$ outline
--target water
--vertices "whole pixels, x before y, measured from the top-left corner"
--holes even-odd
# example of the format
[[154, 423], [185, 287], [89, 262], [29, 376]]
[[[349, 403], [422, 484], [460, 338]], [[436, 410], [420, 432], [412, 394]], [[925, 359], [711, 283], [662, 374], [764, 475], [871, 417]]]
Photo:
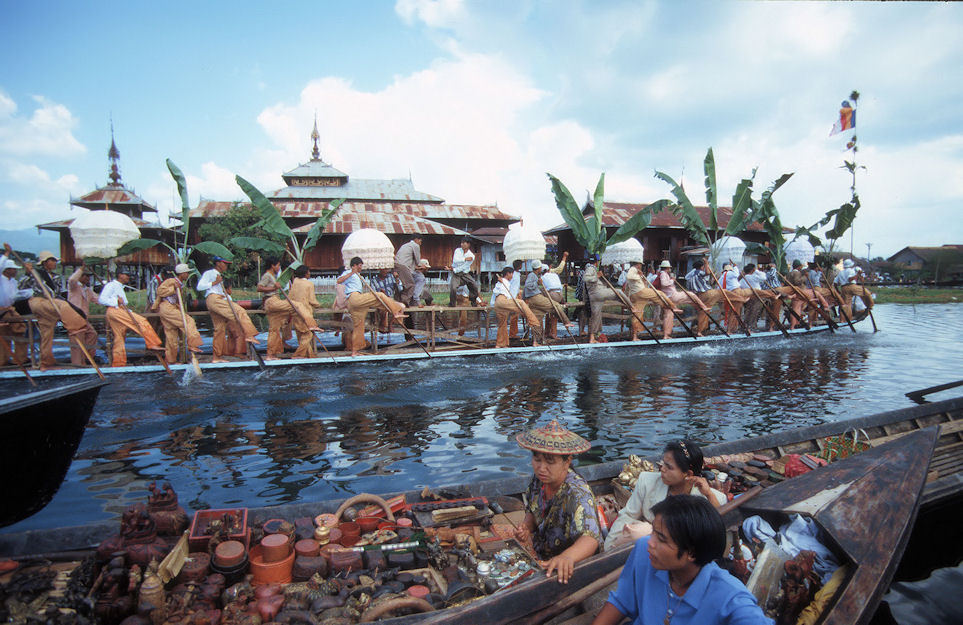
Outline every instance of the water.
[[[873, 334], [867, 319], [856, 336], [842, 328], [838, 334], [689, 348], [684, 340], [643, 355], [605, 352], [527, 355], [469, 360], [275, 370], [210, 372], [195, 380], [189, 372], [175, 381], [162, 374], [115, 378], [103, 391], [62, 489], [42, 512], [1, 532], [72, 525], [116, 518], [129, 504], [144, 501], [150, 481], [170, 481], [187, 509], [271, 505], [530, 474], [530, 456], [515, 444], [515, 434], [554, 417], [594, 443], [580, 462], [598, 462], [658, 451], [667, 440], [684, 436], [708, 443], [910, 406], [903, 393], [963, 377], [963, 305], [880, 305], [874, 310], [881, 333]], [[20, 382], [9, 381], [2, 390], [9, 392]]]

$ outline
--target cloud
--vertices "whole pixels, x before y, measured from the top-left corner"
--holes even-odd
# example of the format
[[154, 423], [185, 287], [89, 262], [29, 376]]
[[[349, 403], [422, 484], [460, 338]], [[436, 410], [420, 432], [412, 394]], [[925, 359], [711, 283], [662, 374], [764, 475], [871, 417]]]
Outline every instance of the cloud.
[[441, 28], [449, 27], [466, 17], [466, 11], [462, 0], [397, 0], [395, 10], [405, 23], [410, 25], [418, 21], [424, 22], [428, 27]]
[[33, 96], [37, 106], [29, 118], [17, 115], [17, 105], [8, 95], [0, 90], [0, 153], [15, 156], [46, 156], [69, 157], [85, 154], [86, 148], [71, 134], [76, 121], [68, 108], [49, 100], [43, 96]]
[[[196, 207], [201, 198], [225, 201], [240, 199], [244, 196], [235, 181], [233, 172], [213, 162], [206, 162], [201, 165], [201, 176], [185, 172], [190, 203], [191, 207]], [[160, 176], [148, 185], [145, 198], [157, 198], [158, 217], [162, 223], [166, 223], [167, 217], [171, 214], [180, 214], [181, 206], [176, 183], [170, 175]]]
[[72, 217], [69, 199], [72, 194], [77, 195], [83, 192], [77, 176], [72, 174], [67, 174], [54, 178], [45, 170], [33, 164], [17, 162], [5, 159], [0, 161], [0, 180], [8, 190], [15, 190], [8, 194], [0, 205], [3, 211], [5, 228], [21, 228]]

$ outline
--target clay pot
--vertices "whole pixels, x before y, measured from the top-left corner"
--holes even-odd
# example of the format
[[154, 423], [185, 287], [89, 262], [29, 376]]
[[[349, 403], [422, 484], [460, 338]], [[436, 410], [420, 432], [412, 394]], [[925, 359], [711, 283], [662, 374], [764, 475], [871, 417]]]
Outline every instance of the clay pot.
[[382, 521], [382, 519], [378, 517], [360, 517], [355, 521], [360, 527], [360, 532], [363, 534], [372, 532], [377, 530], [379, 525]]
[[320, 556], [320, 544], [315, 539], [308, 538], [297, 541], [294, 546], [297, 556], [316, 557]]
[[253, 575], [253, 584], [282, 583], [290, 583], [295, 556], [291, 550], [285, 559], [275, 562], [266, 562], [261, 545], [259, 545], [251, 548], [249, 555], [250, 570]]
[[224, 566], [220, 565], [217, 557], [213, 558], [210, 563], [210, 569], [212, 573], [219, 574], [224, 577], [226, 586], [232, 586], [242, 581], [249, 568], [249, 559], [246, 553], [243, 553], [240, 561], [233, 565], [229, 566]]
[[340, 541], [343, 546], [350, 547], [355, 545], [360, 540], [360, 527], [358, 523], [354, 522], [342, 522], [339, 526], [342, 536]]
[[214, 560], [220, 568], [232, 568], [238, 565], [244, 560], [246, 552], [244, 546], [240, 541], [229, 540], [219, 543], [215, 549]]
[[284, 534], [268, 534], [262, 539], [260, 544], [262, 552], [262, 556], [265, 563], [272, 563], [279, 562], [287, 558], [291, 551], [291, 547], [289, 537]]

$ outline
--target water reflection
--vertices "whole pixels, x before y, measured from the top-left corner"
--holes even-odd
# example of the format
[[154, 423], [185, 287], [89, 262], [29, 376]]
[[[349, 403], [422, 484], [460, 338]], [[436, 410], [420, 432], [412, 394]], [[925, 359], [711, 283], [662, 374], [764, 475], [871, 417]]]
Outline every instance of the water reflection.
[[[580, 463], [620, 459], [631, 453], [656, 453], [668, 439], [686, 436], [708, 443], [906, 406], [903, 392], [960, 377], [963, 345], [959, 338], [963, 306], [888, 306], [876, 307], [881, 334], [861, 333], [687, 347], [683, 340], [647, 354], [624, 355], [614, 351], [519, 356], [508, 364], [500, 357], [457, 362], [439, 361], [251, 373], [234, 371], [213, 372], [177, 385], [161, 375], [120, 378], [105, 388], [66, 482], [50, 506], [36, 516], [4, 531], [62, 525], [112, 518], [132, 502], [144, 500], [149, 481], [170, 480], [188, 508], [273, 504], [338, 497], [359, 492], [379, 492], [531, 473], [529, 455], [515, 445], [515, 434], [554, 417], [594, 443]], [[940, 358], [934, 358], [932, 344], [940, 345]]]

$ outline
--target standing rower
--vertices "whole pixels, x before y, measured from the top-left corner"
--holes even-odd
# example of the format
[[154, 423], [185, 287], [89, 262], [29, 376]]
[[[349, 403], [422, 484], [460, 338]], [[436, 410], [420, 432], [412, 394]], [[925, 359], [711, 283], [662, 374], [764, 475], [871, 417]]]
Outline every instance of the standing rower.
[[475, 279], [470, 272], [475, 256], [471, 249], [471, 241], [468, 237], [464, 237], [461, 242], [459, 248], [454, 251], [452, 262], [452, 281], [450, 289], [451, 293], [450, 301], [455, 301], [454, 291], [462, 284], [468, 287], [472, 301], [483, 307], [484, 303], [480, 298], [478, 285]]
[[378, 308], [379, 302], [388, 308], [399, 323], [407, 316], [402, 313], [406, 305], [397, 302], [381, 293], [365, 293], [362, 279], [360, 275], [363, 267], [363, 260], [357, 256], [350, 259], [350, 268], [337, 279], [337, 284], [344, 284], [348, 309], [353, 321], [351, 356], [358, 356], [360, 351], [365, 346], [364, 328], [368, 308]]
[[551, 300], [542, 292], [540, 274], [549, 268], [537, 259], [532, 261], [532, 270], [526, 278], [523, 293], [523, 299], [535, 316], [537, 322], [531, 328], [534, 341], [537, 334], [538, 340], [543, 340], [543, 328], [545, 316], [552, 313], [553, 305]]
[[535, 334], [534, 329], [537, 319], [525, 302], [515, 297], [511, 283], [515, 271], [513, 267], [505, 266], [500, 273], [492, 294], [497, 323], [496, 348], [508, 347], [510, 341], [508, 327], [508, 320], [511, 315], [518, 315], [520, 310], [525, 316], [529, 323], [533, 328], [533, 346], [538, 346], [534, 339]]
[[5, 366], [9, 364], [22, 365], [27, 362], [26, 326], [21, 317], [15, 309], [14, 305], [17, 300], [24, 299], [32, 295], [32, 291], [18, 289], [16, 274], [20, 267], [10, 258], [3, 256], [0, 260], [0, 366]]
[[182, 307], [183, 300], [182, 291], [190, 272], [190, 267], [183, 262], [174, 267], [175, 276], [164, 280], [158, 287], [156, 293], [156, 305], [164, 331], [165, 337], [166, 358], [168, 363], [178, 362], [179, 343], [181, 336], [185, 337], [187, 350], [196, 353], [201, 351], [202, 339], [197, 329], [194, 319], [188, 315]]
[[260, 279], [256, 286], [257, 291], [262, 294], [262, 305], [268, 321], [268, 339], [265, 360], [275, 360], [283, 353], [285, 343], [282, 335], [284, 326], [291, 322], [292, 306], [281, 298], [278, 294], [279, 286], [277, 278], [281, 270], [281, 262], [277, 259], [269, 256], [266, 260], [267, 269]]
[[[230, 299], [224, 288], [222, 272], [226, 271], [229, 261], [221, 257], [213, 257], [214, 266], [203, 273], [198, 281], [197, 290], [206, 292], [206, 305], [211, 317], [213, 328], [212, 348], [213, 352], [212, 363], [228, 362], [223, 357], [225, 353], [225, 342], [228, 326], [235, 326], [234, 334], [239, 338], [243, 332], [243, 341], [254, 344], [258, 343], [256, 337], [257, 331], [244, 309]], [[243, 349], [238, 350], [236, 344], [233, 351], [243, 353]], [[236, 328], [238, 322], [242, 324], [240, 328]]]
[[627, 273], [623, 289], [632, 304], [631, 333], [631, 341], [638, 341], [638, 335], [643, 329], [641, 321], [644, 317], [646, 307], [650, 304], [654, 304], [658, 309], [664, 304], [653, 288], [646, 287], [643, 282], [644, 269], [641, 261], [632, 261]]
[[413, 234], [411, 240], [401, 246], [395, 254], [394, 265], [394, 271], [401, 283], [402, 287], [399, 293], [399, 300], [408, 307], [418, 305], [417, 299], [424, 287], [424, 274], [418, 271], [421, 255], [420, 247], [423, 239], [420, 233]]
[[309, 280], [310, 275], [308, 265], [299, 265], [294, 272], [294, 279], [291, 285], [288, 298], [297, 313], [293, 317], [293, 326], [298, 339], [298, 347], [293, 358], [312, 358], [316, 357], [315, 337], [314, 332], [321, 332], [314, 317], [314, 310], [321, 307], [316, 296], [314, 283]]
[[114, 279], [107, 283], [101, 291], [98, 302], [106, 308], [106, 320], [112, 334], [113, 342], [111, 361], [111, 367], [119, 367], [127, 365], [127, 358], [125, 346], [126, 335], [128, 330], [132, 331], [144, 338], [146, 349], [151, 350], [160, 350], [162, 345], [160, 339], [146, 318], [130, 310], [124, 289], [125, 285], [129, 283], [130, 277], [126, 271], [118, 271]]

